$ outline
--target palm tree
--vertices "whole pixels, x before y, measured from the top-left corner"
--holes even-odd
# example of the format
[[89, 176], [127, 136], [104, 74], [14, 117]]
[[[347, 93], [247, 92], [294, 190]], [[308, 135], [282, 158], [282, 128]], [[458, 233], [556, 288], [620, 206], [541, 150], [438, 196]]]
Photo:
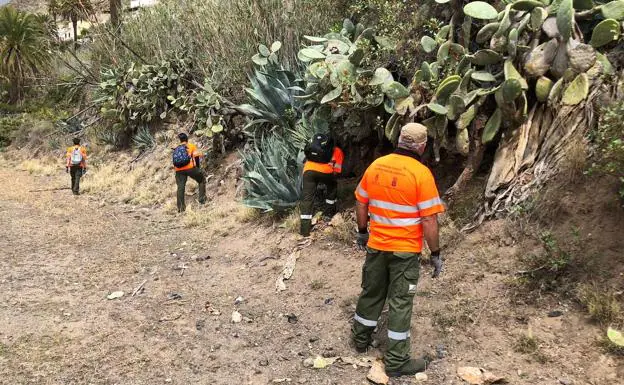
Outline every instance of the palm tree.
[[74, 42], [76, 43], [78, 38], [77, 23], [81, 20], [85, 20], [90, 15], [94, 13], [94, 8], [90, 0], [50, 0], [48, 4], [48, 11], [53, 17], [60, 16], [64, 19], [71, 21], [73, 30]]
[[47, 67], [50, 61], [49, 41], [45, 26], [41, 24], [41, 19], [32, 14], [20, 11], [10, 6], [0, 8], [0, 73], [9, 83], [9, 103], [15, 103], [22, 99], [24, 85], [29, 77], [38, 73]]

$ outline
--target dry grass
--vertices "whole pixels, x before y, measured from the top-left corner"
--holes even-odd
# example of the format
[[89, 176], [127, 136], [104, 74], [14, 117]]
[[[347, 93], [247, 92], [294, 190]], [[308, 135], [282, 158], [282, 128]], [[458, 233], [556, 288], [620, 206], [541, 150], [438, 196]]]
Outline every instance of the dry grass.
[[238, 222], [243, 223], [248, 223], [256, 221], [261, 217], [262, 212], [258, 209], [248, 207], [243, 205], [239, 205], [234, 215]]
[[612, 290], [606, 290], [595, 284], [586, 284], [580, 286], [577, 291], [577, 297], [580, 302], [586, 309], [592, 319], [596, 322], [602, 325], [607, 325], [622, 319], [622, 310], [619, 302], [615, 294]]
[[183, 222], [185, 226], [190, 228], [195, 227], [206, 227], [214, 222], [215, 218], [212, 212], [208, 210], [201, 208], [195, 208], [191, 206], [188, 206], [185, 212], [179, 215], [183, 215]]
[[311, 282], [310, 287], [313, 290], [320, 290], [324, 288], [326, 284], [324, 280], [320, 279], [315, 279], [315, 280]]
[[578, 138], [571, 142], [568, 147], [564, 158], [561, 165], [563, 173], [567, 177], [566, 180], [571, 183], [578, 182], [583, 175], [587, 168], [588, 158], [587, 150], [588, 146], [584, 139]]
[[540, 347], [540, 340], [533, 335], [532, 329], [529, 325], [529, 327], [526, 334], [521, 334], [516, 341], [514, 346], [514, 350], [519, 353], [530, 355], [537, 361], [541, 363], [547, 362], [547, 357], [541, 352]]
[[289, 213], [282, 223], [280, 227], [285, 229], [291, 233], [299, 233], [300, 229], [300, 211], [299, 207], [297, 207]]
[[355, 223], [346, 215], [342, 213], [337, 213], [332, 219], [329, 225], [325, 230], [325, 232], [330, 239], [341, 242], [346, 243], [351, 243], [354, 239], [355, 227]]
[[[169, 161], [158, 153], [153, 156], [134, 164], [134, 167], [130, 168], [130, 157], [123, 155], [113, 162], [91, 166], [89, 172], [82, 182], [82, 188], [85, 192], [104, 195], [109, 199], [137, 205], [171, 205], [171, 200], [175, 198], [176, 185], [173, 175], [173, 171], [169, 170]], [[187, 185], [187, 192], [192, 193], [197, 185], [191, 181]]]
[[65, 172], [64, 167], [62, 162], [57, 159], [47, 158], [41, 159], [29, 159], [25, 160], [20, 163], [19, 168], [28, 172], [31, 174], [42, 176], [48, 176], [57, 175], [63, 172]]

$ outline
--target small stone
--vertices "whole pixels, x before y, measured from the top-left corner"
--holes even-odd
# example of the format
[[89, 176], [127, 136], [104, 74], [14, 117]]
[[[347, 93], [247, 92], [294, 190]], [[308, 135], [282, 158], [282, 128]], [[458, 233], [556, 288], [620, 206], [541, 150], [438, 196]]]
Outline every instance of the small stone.
[[232, 314], [232, 322], [235, 323], [239, 323], [241, 322], [243, 318], [241, 314], [237, 311], [235, 309]]
[[548, 317], [554, 318], [555, 317], [559, 317], [563, 315], [563, 312], [559, 310], [553, 310], [548, 313]]
[[241, 304], [244, 300], [245, 299], [241, 296], [239, 296], [235, 299], [234, 304], [237, 305]]
[[441, 344], [436, 346], [436, 355], [438, 359], [442, 359], [446, 357], [447, 353], [445, 345]]
[[294, 324], [298, 322], [298, 317], [293, 313], [285, 315], [286, 319], [287, 317], [288, 322]]
[[265, 367], [269, 365], [269, 363], [268, 359], [263, 359], [259, 361], [259, 365]]
[[418, 382], [424, 382], [428, 380], [428, 376], [424, 373], [417, 373], [415, 376], [415, 380]]
[[563, 385], [573, 385], [573, 382], [571, 380], [567, 379], [559, 379], [560, 384]]
[[308, 358], [303, 361], [304, 368], [305, 367], [310, 368], [314, 366], [314, 359], [312, 358]]
[[312, 336], [314, 337], [310, 337], [309, 340], [310, 343], [313, 343], [319, 340], [319, 337], [317, 336]]
[[198, 319], [196, 322], [196, 330], [200, 331], [201, 330], [204, 328], [205, 324], [205, 320], [201, 319]]

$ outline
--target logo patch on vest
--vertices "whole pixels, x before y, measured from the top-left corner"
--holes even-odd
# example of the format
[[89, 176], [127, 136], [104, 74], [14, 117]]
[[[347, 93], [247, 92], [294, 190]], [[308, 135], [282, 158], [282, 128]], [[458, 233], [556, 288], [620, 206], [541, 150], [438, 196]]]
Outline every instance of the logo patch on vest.
[[408, 294], [416, 294], [416, 290], [417, 286], [418, 285], [410, 284], [408, 286]]

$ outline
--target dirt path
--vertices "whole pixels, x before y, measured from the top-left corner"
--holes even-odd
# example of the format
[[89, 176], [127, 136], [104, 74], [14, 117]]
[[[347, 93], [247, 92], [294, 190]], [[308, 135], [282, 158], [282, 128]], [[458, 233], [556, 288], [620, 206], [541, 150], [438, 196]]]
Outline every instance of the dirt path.
[[[293, 383], [324, 384], [366, 384], [365, 369], [336, 364], [326, 369], [305, 368], [301, 362], [307, 357], [353, 355], [347, 344], [353, 305], [359, 290], [362, 256], [347, 246], [320, 238], [304, 250], [285, 292], [275, 294], [275, 279], [296, 243], [296, 237], [276, 228], [246, 224], [224, 226], [216, 219], [211, 229], [184, 227], [176, 217], [152, 210], [103, 204], [99, 198], [86, 195], [72, 197], [68, 190], [29, 192], [63, 186], [68, 181], [60, 177], [40, 177], [0, 168], [0, 251], [0, 384], [267, 384], [286, 377]], [[575, 384], [622, 383], [623, 363], [598, 352], [593, 341], [597, 331], [571, 310], [571, 303], [547, 304], [564, 309], [564, 317], [552, 319], [545, 316], [546, 310], [508, 304], [505, 279], [510, 266], [491, 264], [488, 255], [512, 255], [517, 251], [496, 236], [494, 230], [486, 228], [485, 235], [472, 235], [448, 253], [449, 263], [445, 277], [435, 282], [423, 273], [413, 319], [413, 351], [437, 350], [441, 357], [428, 372], [430, 384], [461, 384], [454, 372], [459, 365], [482, 366], [508, 378], [512, 384], [557, 384], [560, 378]], [[529, 322], [540, 339], [547, 364], [514, 351], [513, 344]], [[127, 293], [120, 299], [107, 301], [106, 296], [117, 289]], [[231, 315], [236, 308], [246, 320], [233, 325]], [[132, 297], [133, 290], [145, 281], [144, 290]], [[298, 321], [289, 323], [287, 314], [295, 314]], [[408, 378], [394, 384], [413, 383]], [[240, 295], [244, 301], [234, 305]]]

